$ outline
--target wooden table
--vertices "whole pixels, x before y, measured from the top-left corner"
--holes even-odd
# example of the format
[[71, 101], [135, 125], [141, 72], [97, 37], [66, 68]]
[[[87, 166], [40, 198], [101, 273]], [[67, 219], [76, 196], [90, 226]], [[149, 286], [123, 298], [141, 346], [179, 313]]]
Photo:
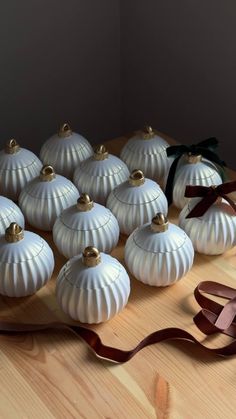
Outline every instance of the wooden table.
[[[118, 365], [97, 359], [84, 343], [68, 331], [50, 331], [31, 334], [0, 337], [0, 418], [43, 418], [104, 418], [108, 419], [161, 418], [199, 419], [215, 418], [236, 418], [236, 358], [224, 359], [208, 354], [187, 342], [183, 344], [179, 342], [164, 343], [146, 348], [126, 364]], [[236, 287], [236, 247], [221, 256], [213, 257], [196, 254], [193, 268], [185, 278], [172, 287], [161, 289], [146, 286], [132, 278], [130, 301], [123, 312], [107, 323], [92, 327], [100, 334], [104, 343], [125, 349], [131, 349], [146, 335], [160, 328], [173, 326], [184, 328], [206, 343], [212, 346], [228, 342], [226, 337], [205, 339], [193, 324], [192, 317], [200, 309], [193, 298], [193, 289], [202, 280], [215, 280]], [[55, 249], [56, 267], [52, 280], [34, 296], [20, 299], [0, 298], [1, 316], [4, 320], [28, 322], [47, 322], [51, 320], [69, 320], [59, 309], [54, 295], [55, 281], [59, 270], [66, 261]], [[109, 151], [117, 155], [127, 138], [121, 138], [108, 142]], [[118, 247], [111, 253], [122, 262], [125, 237], [121, 237]], [[171, 208], [169, 216], [171, 221], [177, 222], [177, 211]], [[53, 247], [51, 233], [40, 233]]]

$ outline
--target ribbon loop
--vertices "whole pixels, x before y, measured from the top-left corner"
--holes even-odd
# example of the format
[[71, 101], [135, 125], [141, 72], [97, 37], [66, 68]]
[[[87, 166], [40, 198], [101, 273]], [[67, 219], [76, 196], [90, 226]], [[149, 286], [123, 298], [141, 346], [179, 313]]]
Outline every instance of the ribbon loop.
[[223, 184], [216, 186], [204, 187], [206, 186], [195, 186], [187, 185], [185, 192], [185, 197], [191, 198], [196, 197], [202, 197], [202, 200], [195, 205], [194, 207], [186, 217], [187, 219], [196, 217], [200, 217], [204, 215], [209, 208], [215, 203], [218, 197], [220, 197], [226, 200], [232, 208], [236, 214], [236, 205], [233, 200], [226, 195], [236, 190], [236, 181], [231, 182], [227, 182]]

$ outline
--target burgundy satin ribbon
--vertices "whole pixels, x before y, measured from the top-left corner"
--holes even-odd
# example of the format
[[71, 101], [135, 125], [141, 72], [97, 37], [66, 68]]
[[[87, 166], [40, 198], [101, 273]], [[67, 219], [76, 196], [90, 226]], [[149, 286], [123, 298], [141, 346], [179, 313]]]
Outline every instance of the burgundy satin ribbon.
[[[43, 324], [30, 324], [6, 322], [0, 322], [0, 334], [30, 333], [50, 329], [68, 329], [74, 333], [77, 337], [82, 338], [95, 353], [98, 357], [119, 363], [123, 363], [128, 361], [136, 355], [142, 349], [150, 345], [169, 340], [180, 340], [193, 342], [197, 347], [202, 348], [207, 352], [222, 356], [227, 356], [236, 355], [236, 340], [233, 340], [230, 344], [217, 348], [210, 348], [206, 346], [188, 332], [179, 328], [168, 328], [156, 331], [140, 341], [136, 347], [130, 350], [124, 350], [104, 345], [97, 333], [90, 329], [80, 326], [63, 323], [55, 322]], [[194, 295], [198, 303], [202, 308], [198, 314], [193, 319], [195, 324], [205, 335], [209, 335], [221, 333], [225, 334], [235, 339], [236, 337], [236, 289], [227, 286], [216, 282], [205, 281], [198, 284], [194, 292]], [[204, 293], [215, 296], [223, 297], [229, 301], [223, 306], [207, 297]]]
[[236, 213], [236, 205], [231, 198], [228, 197], [227, 194], [236, 191], [236, 181], [228, 182], [215, 186], [205, 187], [207, 186], [192, 186], [190, 185], [186, 186], [185, 197], [189, 198], [198, 197], [204, 198], [199, 202], [195, 206], [186, 217], [187, 218], [199, 217], [205, 214], [205, 213], [210, 207], [217, 199], [219, 197], [221, 197], [227, 201]]

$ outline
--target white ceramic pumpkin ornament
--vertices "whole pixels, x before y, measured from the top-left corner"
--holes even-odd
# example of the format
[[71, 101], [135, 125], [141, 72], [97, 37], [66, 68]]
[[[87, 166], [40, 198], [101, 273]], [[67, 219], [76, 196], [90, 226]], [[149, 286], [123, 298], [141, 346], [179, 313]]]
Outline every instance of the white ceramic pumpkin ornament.
[[137, 167], [142, 170], [146, 177], [157, 181], [161, 186], [168, 172], [170, 164], [170, 160], [167, 158], [166, 149], [169, 145], [163, 138], [156, 134], [152, 127], [148, 126], [143, 131], [138, 133], [127, 141], [127, 142], [122, 149], [120, 156], [122, 160], [126, 163], [130, 171], [134, 171]]
[[[179, 225], [188, 235], [192, 241], [195, 250], [200, 253], [208, 255], [219, 255], [236, 245], [236, 212], [226, 200], [219, 196], [201, 216], [195, 216], [188, 218], [193, 210], [202, 202], [203, 198], [191, 198], [180, 213], [179, 220]], [[213, 194], [215, 187], [211, 187], [212, 191]], [[208, 196], [209, 197], [211, 191], [209, 191]], [[226, 183], [219, 186], [227, 185]]]
[[15, 222], [24, 228], [25, 223], [24, 218], [24, 216], [19, 207], [11, 200], [5, 197], [1, 196], [0, 197], [0, 235], [6, 234], [5, 233], [5, 229], [9, 226], [11, 222]]
[[68, 261], [61, 270], [57, 279], [56, 288], [56, 293], [58, 302], [63, 311], [75, 320], [85, 323], [100, 323], [108, 320], [122, 310], [128, 302], [130, 291], [130, 279], [125, 269], [118, 260], [104, 253], [100, 253], [95, 247], [87, 247], [82, 254], [76, 256]]
[[152, 180], [145, 178], [143, 172], [140, 170], [134, 170], [131, 174], [128, 181], [125, 182], [116, 187], [109, 195], [107, 202], [107, 206], [117, 218], [120, 228], [121, 233], [129, 235], [137, 227], [144, 224], [152, 219], [157, 212], [161, 212], [167, 215], [168, 209], [168, 205], [167, 200], [159, 185]]
[[118, 185], [128, 179], [129, 175], [129, 171], [125, 163], [117, 157], [111, 154], [110, 155], [103, 144], [95, 148], [94, 155], [79, 165], [74, 174], [74, 184], [82, 191], [86, 191], [93, 201], [97, 202], [105, 206], [109, 193]]
[[194, 255], [194, 250], [191, 241], [185, 232], [177, 226], [168, 222], [167, 218], [163, 214], [159, 213], [153, 218], [151, 223], [148, 223], [136, 229], [129, 237], [125, 246], [125, 262], [129, 270], [135, 278], [146, 284], [153, 286], [165, 286], [173, 284], [184, 276], [192, 267]]
[[64, 209], [76, 203], [79, 196], [79, 193], [77, 189], [70, 180], [60, 175], [56, 174], [52, 166], [44, 166], [40, 172], [40, 176], [31, 181], [27, 185], [22, 191], [19, 198], [19, 204], [28, 223], [32, 226], [39, 229], [47, 231], [51, 231], [56, 220], [56, 219]]
[[117, 245], [119, 238], [119, 226], [117, 220], [110, 210], [103, 206], [92, 201], [88, 194], [81, 194], [77, 202], [77, 204], [65, 209], [57, 219], [53, 228], [53, 239], [60, 253], [62, 253], [66, 258], [70, 258], [82, 252], [86, 246], [92, 245], [102, 252], [109, 253]]
[[72, 130], [68, 123], [64, 123], [59, 129], [58, 133], [49, 138], [43, 145], [40, 152], [40, 157], [44, 165], [52, 165], [57, 173], [71, 179], [73, 178], [73, 174], [76, 168], [81, 162], [89, 157], [93, 154], [93, 150], [91, 146], [87, 140], [81, 135], [72, 131]]
[[38, 176], [42, 167], [42, 163], [35, 154], [28, 150], [19, 146], [15, 139], [12, 139], [7, 142], [5, 149], [0, 151], [0, 194], [14, 201], [17, 201], [21, 191], [27, 183], [37, 176]]
[[9, 227], [6, 230], [5, 235], [0, 236], [0, 269], [1, 273], [0, 284], [0, 294], [10, 297], [25, 297], [33, 294], [39, 289], [46, 284], [51, 277], [54, 267], [54, 257], [51, 249], [45, 240], [36, 234], [29, 231], [24, 231], [17, 223], [11, 223]]
[[211, 162], [206, 160], [202, 161], [202, 155], [185, 154], [185, 163], [182, 162], [180, 166], [177, 170], [175, 175], [173, 189], [173, 203], [177, 208], [181, 209], [187, 204], [188, 200], [185, 196], [185, 190], [187, 185], [198, 185], [205, 186], [218, 185], [222, 183], [222, 179], [215, 165]]

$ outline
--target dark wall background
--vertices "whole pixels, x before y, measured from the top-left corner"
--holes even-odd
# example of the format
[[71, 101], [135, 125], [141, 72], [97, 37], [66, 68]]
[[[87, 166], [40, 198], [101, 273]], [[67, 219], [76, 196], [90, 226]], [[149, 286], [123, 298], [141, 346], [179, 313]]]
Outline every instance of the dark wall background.
[[236, 2], [232, 0], [177, 0], [69, 0], [65, 1], [49, 0], [9, 0], [0, 4], [0, 145], [1, 149], [8, 138], [15, 137], [22, 145], [38, 151], [42, 143], [66, 120], [71, 123], [73, 129], [83, 134], [92, 142], [99, 142], [149, 123], [172, 136], [181, 142], [191, 142], [215, 135], [221, 140], [221, 154], [230, 166], [236, 168], [234, 153], [235, 145], [236, 75]]
[[235, 122], [236, 100], [236, 2], [232, 0], [190, 0], [128, 0], [121, 2], [122, 81], [123, 91], [122, 97], [123, 111], [123, 130], [128, 131], [141, 126], [148, 122], [157, 128], [171, 135], [181, 142], [191, 142], [213, 136], [217, 136], [221, 141], [221, 150], [222, 156], [230, 166], [236, 169], [235, 148], [236, 126]]
[[68, 0], [64, 1], [52, 0], [10, 0], [1, 3], [0, 8], [0, 142], [1, 149], [8, 138], [15, 137], [22, 145], [38, 151], [41, 143], [57, 130], [59, 125], [66, 120], [71, 123], [74, 129], [83, 134], [92, 142], [102, 141], [120, 134], [120, 21], [118, 0]]

